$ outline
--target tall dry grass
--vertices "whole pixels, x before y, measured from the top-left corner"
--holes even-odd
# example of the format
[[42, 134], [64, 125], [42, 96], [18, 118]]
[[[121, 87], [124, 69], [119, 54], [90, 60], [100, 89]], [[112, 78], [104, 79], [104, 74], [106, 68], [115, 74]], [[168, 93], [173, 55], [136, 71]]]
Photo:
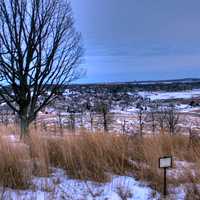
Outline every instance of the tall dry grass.
[[30, 184], [32, 167], [31, 159], [29, 153], [28, 147], [27, 145], [22, 143], [14, 144], [12, 142], [8, 142], [7, 139], [6, 139], [1, 136], [0, 137], [0, 182], [3, 187], [17, 188], [22, 188], [22, 189], [26, 188]]
[[[193, 181], [192, 183], [195, 184], [200, 183], [200, 141], [195, 141], [196, 144], [189, 147], [189, 139], [187, 136], [179, 135], [171, 136], [168, 134], [162, 134], [146, 137], [140, 144], [140, 148], [141, 152], [140, 155], [142, 155], [139, 166], [141, 168], [136, 172], [136, 176], [140, 179], [150, 182], [153, 188], [159, 191], [163, 191], [163, 170], [158, 168], [158, 162], [160, 157], [167, 155], [172, 155], [174, 160], [173, 167], [176, 168], [175, 161], [183, 161], [195, 164], [195, 169], [182, 169], [186, 172], [179, 178], [170, 176], [168, 179], [168, 183], [176, 186], [182, 183], [191, 183], [191, 180]], [[194, 176], [192, 170], [195, 170], [195, 179]]]
[[113, 135], [111, 134], [99, 133], [93, 134], [87, 133], [82, 134], [67, 136], [63, 138], [55, 139], [52, 138], [48, 139], [48, 148], [51, 165], [64, 168], [70, 175], [76, 178], [87, 179], [98, 181], [105, 181], [109, 178], [108, 174], [110, 173], [123, 174], [127, 171], [131, 169], [131, 165], [129, 161], [129, 156], [128, 143], [129, 141], [127, 137]]
[[[30, 131], [30, 138], [26, 141], [12, 140], [7, 136], [15, 132], [18, 139], [17, 130], [13, 127], [8, 129], [0, 128], [1, 135], [0, 138], [0, 184], [12, 188], [24, 188], [28, 187], [33, 176], [46, 176], [50, 175], [52, 167], [58, 167], [64, 169], [68, 175], [74, 178], [90, 180], [101, 182], [109, 180], [111, 174], [132, 175], [138, 178], [149, 182], [153, 188], [159, 191], [162, 190], [163, 171], [158, 168], [158, 158], [164, 155], [173, 155], [174, 159], [194, 162], [200, 168], [200, 146], [197, 141], [196, 145], [189, 147], [189, 140], [187, 136], [170, 136], [166, 134], [157, 135], [140, 138], [108, 133], [89, 133], [84, 131], [77, 134], [63, 133], [63, 136], [52, 136], [42, 130], [34, 130]], [[186, 176], [184, 181], [188, 181], [193, 180], [194, 184], [200, 180], [200, 178], [191, 179], [191, 176]], [[179, 184], [183, 180], [177, 180], [169, 179], [168, 182], [174, 184]]]

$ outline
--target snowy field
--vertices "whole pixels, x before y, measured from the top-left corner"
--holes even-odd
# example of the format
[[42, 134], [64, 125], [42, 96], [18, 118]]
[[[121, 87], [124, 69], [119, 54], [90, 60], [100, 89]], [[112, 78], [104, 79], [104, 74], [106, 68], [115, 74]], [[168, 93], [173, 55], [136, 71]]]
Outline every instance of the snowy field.
[[[110, 174], [110, 181], [103, 183], [92, 182], [94, 181], [73, 179], [69, 176], [66, 173], [63, 169], [57, 168], [52, 168], [52, 174], [48, 177], [33, 177], [30, 185], [29, 189], [23, 190], [16, 190], [8, 188], [0, 188], [0, 199], [5, 200], [160, 200], [162, 195], [151, 188], [148, 183], [137, 179], [137, 180], [132, 176], [122, 176], [118, 175]], [[174, 160], [173, 164], [173, 168], [167, 171], [167, 176], [175, 180], [185, 176], [184, 175], [188, 172], [188, 168], [194, 175], [197, 171], [195, 164], [191, 162]], [[168, 185], [168, 193], [170, 194], [169, 199], [180, 200], [184, 200], [188, 189], [191, 187], [191, 183], [184, 183], [177, 186]], [[13, 143], [19, 142], [17, 137], [13, 135], [9, 135], [6, 139]]]
[[[157, 192], [153, 190], [145, 183], [128, 176], [112, 176], [110, 182], [104, 183], [100, 183], [84, 180], [80, 180], [72, 179], [65, 174], [64, 170], [56, 168], [54, 168], [51, 177], [37, 177], [33, 178], [32, 183], [30, 189], [24, 190], [15, 190], [7, 188], [1, 188], [1, 199], [6, 200], [125, 200], [159, 200], [162, 195]], [[168, 198], [178, 200], [184, 200], [188, 187], [191, 187], [191, 184], [182, 184], [177, 187], [172, 187], [169, 185], [168, 191], [170, 195]], [[171, 177], [177, 178], [184, 175], [185, 171], [191, 164], [186, 162], [180, 161], [182, 162], [176, 162], [176, 168], [168, 171], [168, 176]]]
[[84, 181], [72, 179], [65, 175], [64, 171], [60, 169], [54, 169], [54, 172], [51, 177], [47, 178], [33, 178], [33, 190], [13, 190], [9, 189], [5, 190], [3, 195], [3, 199], [8, 200], [20, 200], [24, 199], [29, 200], [48, 200], [46, 199], [58, 200], [118, 200], [126, 199], [130, 200], [146, 200], [150, 199], [154, 200], [159, 199], [159, 194], [158, 194], [145, 184], [139, 181], [136, 181], [134, 178], [125, 176], [113, 176], [111, 181], [107, 183], [103, 184], [93, 182], [89, 181]]
[[138, 92], [139, 95], [145, 98], [148, 98], [153, 101], [155, 100], [159, 100], [176, 99], [187, 99], [200, 97], [200, 89], [196, 89], [192, 90], [183, 91], [175, 92], [148, 92], [146, 91]]
[[[148, 185], [140, 181], [135, 180], [133, 177], [123, 176], [113, 176], [110, 182], [106, 183], [98, 183], [90, 181], [84, 180], [78, 180], [72, 179], [66, 175], [62, 169], [54, 169], [52, 176], [47, 178], [43, 177], [33, 179], [31, 189], [25, 190], [15, 190], [7, 188], [5, 189], [1, 189], [1, 199], [6, 200], [125, 200], [159, 200], [161, 195], [155, 191], [151, 189]], [[178, 200], [184, 200], [185, 198], [187, 187], [190, 187], [190, 185], [185, 184], [178, 187], [169, 187], [170, 198]], [[172, 176], [181, 175], [180, 169], [174, 169], [167, 175]]]

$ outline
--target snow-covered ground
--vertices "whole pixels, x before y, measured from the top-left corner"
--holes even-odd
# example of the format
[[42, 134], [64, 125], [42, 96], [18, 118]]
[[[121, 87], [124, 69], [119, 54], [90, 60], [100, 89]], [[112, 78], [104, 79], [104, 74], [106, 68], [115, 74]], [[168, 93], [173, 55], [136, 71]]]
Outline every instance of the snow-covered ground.
[[[177, 110], [178, 111], [183, 113], [194, 112], [200, 110], [200, 106], [194, 106], [194, 107], [187, 104], [176, 104], [175, 107]], [[111, 110], [111, 113], [124, 114], [129, 115], [133, 115], [138, 113], [139, 109], [133, 106], [132, 107], [128, 107], [122, 111], [120, 108], [116, 107], [115, 109]], [[146, 107], [147, 111], [150, 111], [150, 109], [148, 106], [147, 109]]]
[[152, 101], [157, 100], [175, 99], [188, 99], [193, 98], [200, 97], [200, 89], [195, 89], [193, 90], [182, 91], [176, 92], [163, 92], [165, 91], [159, 92], [148, 92], [146, 91], [138, 92], [139, 95], [145, 98], [150, 98]]
[[200, 106], [197, 106], [193, 107], [189, 105], [185, 104], [178, 104], [180, 105], [176, 105], [176, 109], [181, 112], [184, 113], [189, 113], [187, 112], [192, 113], [196, 111], [200, 110]]
[[[47, 177], [33, 177], [32, 182], [30, 189], [24, 190], [17, 190], [6, 188], [0, 188], [0, 199], [9, 200], [124, 200], [122, 199], [131, 200], [156, 200], [160, 199], [161, 194], [151, 189], [148, 184], [129, 176], [110, 175], [111, 178], [109, 182], [105, 183], [98, 183], [93, 181], [72, 179], [66, 174], [64, 170], [57, 168], [53, 168], [51, 176]], [[195, 176], [195, 174], [198, 170], [195, 165], [195, 163], [184, 161], [174, 160], [173, 164], [173, 168], [167, 171], [167, 176], [176, 180], [184, 177], [190, 171], [193, 176]], [[186, 182], [177, 186], [172, 185], [168, 184], [168, 190], [170, 195], [169, 199], [180, 200], [184, 200], [188, 189], [193, 187], [190, 182]], [[6, 139], [11, 142], [16, 143], [17, 140], [20, 140], [14, 135], [10, 135]]]
[[[7, 189], [0, 188], [0, 195], [1, 199], [8, 200], [61, 200], [121, 200], [125, 199], [130, 200], [158, 200], [162, 195], [157, 192], [153, 190], [145, 183], [128, 176], [112, 176], [110, 182], [104, 183], [97, 183], [92, 181], [71, 179], [70, 177], [65, 174], [64, 170], [56, 168], [54, 168], [51, 177], [35, 177], [32, 181], [32, 185], [30, 189], [24, 190], [17, 190], [6, 188]], [[185, 183], [178, 186], [174, 186], [168, 185], [169, 199], [180, 200], [184, 200], [188, 189], [193, 186], [189, 183]], [[179, 176], [184, 176], [184, 175], [190, 166], [193, 170], [193, 164], [182, 161], [176, 161], [176, 168], [168, 170], [167, 176], [175, 178], [179, 178]]]
[[25, 191], [6, 189], [3, 195], [3, 199], [8, 200], [20, 200], [24, 199], [29, 200], [45, 200], [49, 199], [56, 200], [102, 200], [120, 200], [124, 199], [131, 200], [146, 200], [150, 199], [154, 200], [159, 199], [159, 194], [154, 191], [149, 187], [145, 184], [139, 181], [136, 181], [134, 178], [125, 176], [113, 176], [111, 181], [107, 183], [103, 184], [93, 182], [89, 181], [83, 181], [71, 179], [65, 175], [64, 171], [60, 169], [54, 169], [54, 172], [51, 177], [45, 178], [33, 178], [33, 184], [34, 186], [32, 190], [23, 190]]

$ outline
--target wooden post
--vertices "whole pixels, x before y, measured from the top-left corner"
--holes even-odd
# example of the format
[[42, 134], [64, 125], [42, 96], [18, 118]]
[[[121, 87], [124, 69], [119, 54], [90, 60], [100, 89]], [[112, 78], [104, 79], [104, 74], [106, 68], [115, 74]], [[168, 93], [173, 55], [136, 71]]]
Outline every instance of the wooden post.
[[167, 179], [166, 175], [167, 171], [167, 168], [164, 168], [164, 181], [163, 188], [164, 186], [163, 190], [163, 194], [165, 198], [167, 195]]
[[159, 168], [163, 168], [164, 172], [164, 176], [163, 187], [163, 193], [164, 199], [167, 195], [167, 170], [168, 168], [172, 168], [172, 156], [166, 156], [159, 158]]

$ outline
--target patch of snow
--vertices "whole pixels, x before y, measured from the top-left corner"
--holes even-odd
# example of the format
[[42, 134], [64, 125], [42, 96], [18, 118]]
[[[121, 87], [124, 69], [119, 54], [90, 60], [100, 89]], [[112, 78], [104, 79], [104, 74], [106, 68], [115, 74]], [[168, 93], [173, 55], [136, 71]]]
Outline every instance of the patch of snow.
[[185, 186], [183, 185], [178, 186], [180, 187], [170, 188], [169, 191], [170, 195], [171, 193], [170, 197], [173, 199], [181, 200], [185, 200], [186, 192]]
[[190, 173], [194, 176], [195, 176], [195, 164], [191, 162], [183, 161], [174, 161], [175, 168], [168, 170], [168, 176], [175, 179], [178, 179], [182, 177], [182, 178], [188, 174], [188, 169], [190, 169]]
[[145, 91], [139, 92], [137, 93], [144, 98], [148, 98], [152, 100], [152, 101], [157, 100], [175, 99], [188, 99], [193, 98], [200, 97], [200, 89], [195, 89], [193, 90], [182, 91], [176, 92], [149, 92]]
[[4, 198], [5, 200], [9, 199], [18, 200], [24, 199], [29, 200], [34, 199], [38, 200], [53, 199], [57, 200], [64, 199], [68, 199], [79, 200], [83, 199], [88, 200], [121, 200], [120, 194], [127, 195], [127, 200], [145, 200], [150, 199], [154, 200], [159, 199], [159, 194], [156, 193], [155, 197], [151, 198], [151, 194], [155, 192], [149, 187], [147, 185], [135, 180], [134, 178], [125, 176], [113, 176], [111, 181], [105, 184], [101, 183], [97, 183], [90, 181], [86, 181], [70, 179], [69, 177], [65, 175], [64, 171], [60, 169], [56, 169], [52, 176], [47, 178], [33, 178], [34, 190], [23, 190], [25, 191], [7, 189], [4, 194]]
[[132, 108], [128, 108], [127, 111], [127, 112], [131, 113], [135, 113], [139, 111], [139, 109], [135, 107], [130, 107]]

